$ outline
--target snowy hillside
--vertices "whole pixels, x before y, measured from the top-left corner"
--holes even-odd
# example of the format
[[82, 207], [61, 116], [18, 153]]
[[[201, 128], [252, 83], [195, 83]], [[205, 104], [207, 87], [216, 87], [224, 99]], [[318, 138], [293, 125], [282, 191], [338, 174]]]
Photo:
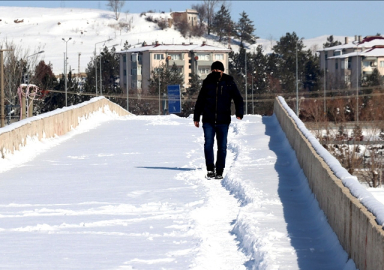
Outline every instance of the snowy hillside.
[[[67, 43], [68, 57], [68, 64], [74, 73], [78, 72], [80, 53], [80, 72], [84, 72], [94, 52], [95, 46], [98, 53], [103, 46], [102, 40], [114, 39], [105, 45], [110, 46], [118, 44], [117, 48], [119, 52], [126, 40], [133, 46], [139, 46], [144, 40], [149, 44], [156, 41], [162, 43], [171, 44], [175, 43], [179, 44], [183, 42], [199, 44], [205, 41], [210, 45], [221, 46], [227, 45], [216, 42], [213, 36], [207, 37], [185, 39], [180, 33], [172, 28], [162, 30], [154, 23], [146, 21], [144, 16], [137, 14], [131, 14], [121, 13], [119, 20], [123, 23], [131, 23], [132, 27], [128, 32], [126, 27], [119, 27], [113, 12], [94, 9], [49, 8], [38, 8], [0, 7], [0, 35], [2, 44], [6, 39], [24, 47], [22, 48], [28, 51], [28, 56], [40, 50], [46, 51], [39, 57], [52, 64], [55, 75], [63, 72], [64, 54], [66, 45], [62, 38], [73, 38]], [[320, 49], [326, 40], [327, 35], [312, 39], [303, 40], [308, 49], [315, 48]], [[262, 45], [266, 53], [271, 51], [271, 46], [276, 45], [274, 40], [258, 39], [257, 44], [250, 46], [248, 50], [253, 50], [255, 46]], [[169, 18], [171, 13], [146, 13], [154, 18]], [[237, 41], [233, 41], [231, 45], [233, 50], [238, 51]], [[342, 41], [344, 37], [335, 37], [335, 39]], [[15, 24], [16, 20], [21, 22]]]

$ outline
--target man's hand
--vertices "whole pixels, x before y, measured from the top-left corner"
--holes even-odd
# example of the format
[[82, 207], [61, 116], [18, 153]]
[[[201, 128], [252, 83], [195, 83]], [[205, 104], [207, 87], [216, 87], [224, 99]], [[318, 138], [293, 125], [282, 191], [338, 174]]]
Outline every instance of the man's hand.
[[198, 128], [199, 126], [199, 122], [198, 121], [194, 121], [194, 125]]
[[241, 120], [243, 119], [239, 117], [235, 117], [239, 120]]

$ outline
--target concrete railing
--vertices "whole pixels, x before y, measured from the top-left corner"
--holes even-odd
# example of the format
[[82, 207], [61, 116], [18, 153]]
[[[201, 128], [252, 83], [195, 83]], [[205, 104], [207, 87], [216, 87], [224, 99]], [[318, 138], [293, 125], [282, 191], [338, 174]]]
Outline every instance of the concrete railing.
[[62, 135], [68, 132], [73, 128], [78, 126], [81, 118], [86, 118], [91, 114], [97, 111], [103, 111], [108, 110], [119, 115], [127, 115], [130, 113], [116, 104], [103, 97], [98, 97], [86, 102], [39, 115], [25, 119], [7, 126], [0, 128], [0, 158], [4, 158], [6, 153], [12, 153], [16, 150], [25, 145], [28, 137], [32, 137], [36, 136], [39, 139], [44, 138], [49, 138]]
[[336, 234], [341, 244], [348, 254], [354, 261], [358, 269], [363, 270], [367, 269], [372, 270], [384, 269], [384, 232], [382, 227], [376, 223], [376, 218], [357, 198], [352, 195], [350, 191], [334, 173], [325, 161], [315, 150], [313, 146], [298, 127], [296, 122], [292, 118], [277, 97], [274, 104], [274, 113], [277, 118], [291, 145], [295, 152], [300, 165], [309, 182], [310, 187], [326, 216], [330, 225]]

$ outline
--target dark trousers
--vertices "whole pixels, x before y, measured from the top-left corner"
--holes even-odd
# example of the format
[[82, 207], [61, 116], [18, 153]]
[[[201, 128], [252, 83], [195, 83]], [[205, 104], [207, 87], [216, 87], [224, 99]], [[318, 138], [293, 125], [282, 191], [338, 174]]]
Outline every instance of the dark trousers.
[[227, 138], [228, 134], [229, 124], [217, 124], [203, 123], [204, 136], [205, 140], [204, 147], [204, 151], [207, 169], [209, 171], [213, 171], [214, 167], [214, 149], [213, 151], [215, 135], [217, 140], [217, 152], [216, 171], [221, 173], [225, 167], [225, 163], [227, 147]]

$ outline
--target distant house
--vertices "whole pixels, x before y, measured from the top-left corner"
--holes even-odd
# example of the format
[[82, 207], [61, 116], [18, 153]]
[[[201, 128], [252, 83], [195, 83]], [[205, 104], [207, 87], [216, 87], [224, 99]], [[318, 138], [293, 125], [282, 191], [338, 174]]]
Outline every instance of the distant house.
[[173, 23], [174, 21], [178, 21], [185, 20], [189, 23], [190, 26], [197, 26], [198, 14], [199, 13], [195, 10], [191, 9], [186, 9], [186, 11], [182, 12], [172, 12], [171, 15]]
[[373, 70], [377, 68], [380, 74], [384, 77], [384, 37], [378, 36], [367, 36], [363, 39], [359, 36], [355, 36], [354, 40], [350, 42], [348, 37], [345, 38], [345, 43], [341, 45], [331, 47], [318, 51], [320, 54], [320, 66], [321, 70], [326, 71], [326, 84], [328, 89], [340, 87], [349, 87], [356, 88], [357, 82], [360, 86], [362, 78], [364, 80], [368, 75], [372, 74]]
[[148, 90], [150, 76], [152, 71], [164, 64], [170, 67], [175, 63], [179, 70], [184, 77], [184, 83], [181, 87], [185, 88], [189, 87], [192, 73], [198, 74], [202, 80], [211, 72], [210, 67], [214, 61], [221, 61], [224, 65], [226, 72], [228, 69], [228, 57], [229, 49], [207, 45], [204, 41], [201, 45], [193, 44], [181, 44], [175, 45], [165, 44], [161, 44], [157, 42], [151, 45], [146, 45], [145, 41], [141, 47], [133, 48], [125, 51], [119, 52], [120, 56], [120, 84], [122, 89], [127, 89], [127, 79], [129, 89], [134, 89], [141, 93]]

